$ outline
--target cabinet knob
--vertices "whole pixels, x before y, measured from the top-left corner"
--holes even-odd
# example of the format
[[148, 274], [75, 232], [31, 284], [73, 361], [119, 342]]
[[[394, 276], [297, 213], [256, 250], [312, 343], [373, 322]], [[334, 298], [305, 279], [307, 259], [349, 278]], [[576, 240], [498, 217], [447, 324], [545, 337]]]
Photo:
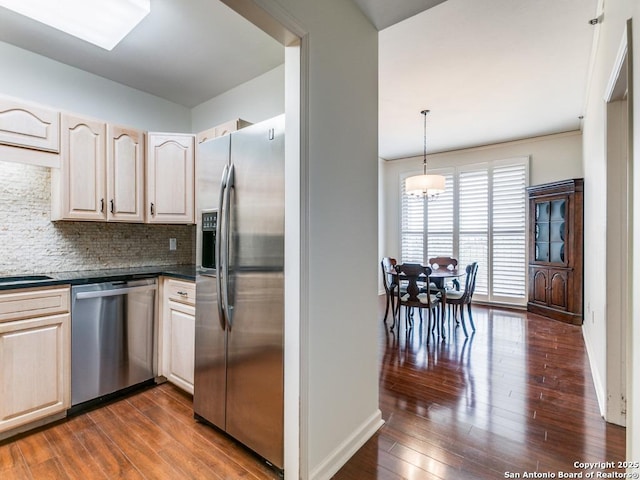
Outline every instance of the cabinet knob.
[[102, 198], [100, 202], [101, 203], [100, 212], [103, 213], [104, 211], [104, 198]]
[[110, 211], [113, 215], [114, 211], [114, 201], [112, 198], [110, 201]]
[[181, 296], [188, 296], [188, 293], [187, 292], [177, 291], [176, 293]]
[[151, 215], [154, 215], [154, 204], [155, 203], [151, 202], [150, 207], [150, 211]]

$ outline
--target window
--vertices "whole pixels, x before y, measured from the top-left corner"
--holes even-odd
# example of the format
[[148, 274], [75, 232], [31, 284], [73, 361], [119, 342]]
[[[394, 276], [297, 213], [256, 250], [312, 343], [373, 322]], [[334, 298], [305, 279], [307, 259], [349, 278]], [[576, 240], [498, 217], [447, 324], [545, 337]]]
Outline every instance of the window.
[[475, 294], [478, 299], [503, 303], [522, 304], [526, 302], [526, 188], [528, 175], [528, 157], [461, 167], [437, 172], [446, 177], [446, 191], [435, 200], [430, 202], [420, 198], [409, 197], [404, 191], [405, 180], [402, 178], [402, 213], [401, 254], [403, 262], [427, 263], [429, 258], [437, 256], [454, 256], [462, 267], [474, 261], [479, 263]]

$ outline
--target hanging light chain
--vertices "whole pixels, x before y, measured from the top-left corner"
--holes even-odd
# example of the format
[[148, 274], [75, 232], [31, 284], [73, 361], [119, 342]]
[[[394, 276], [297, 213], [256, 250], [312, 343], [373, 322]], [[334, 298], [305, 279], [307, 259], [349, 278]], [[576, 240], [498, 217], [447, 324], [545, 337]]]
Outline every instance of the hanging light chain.
[[421, 111], [421, 115], [422, 113], [424, 117], [424, 145], [423, 170], [423, 174], [426, 175], [427, 173], [427, 145], [426, 124], [426, 120], [427, 114], [431, 111], [427, 109]]

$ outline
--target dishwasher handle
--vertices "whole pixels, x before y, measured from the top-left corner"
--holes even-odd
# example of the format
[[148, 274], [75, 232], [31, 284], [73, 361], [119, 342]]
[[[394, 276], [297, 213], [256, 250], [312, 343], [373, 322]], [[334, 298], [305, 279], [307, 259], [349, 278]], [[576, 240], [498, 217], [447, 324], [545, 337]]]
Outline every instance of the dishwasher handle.
[[76, 299], [85, 299], [106, 297], [117, 296], [132, 293], [137, 293], [147, 291], [156, 290], [158, 286], [154, 285], [149, 285], [145, 286], [139, 286], [122, 288], [103, 290], [94, 291], [86, 292], [79, 292], [75, 294]]

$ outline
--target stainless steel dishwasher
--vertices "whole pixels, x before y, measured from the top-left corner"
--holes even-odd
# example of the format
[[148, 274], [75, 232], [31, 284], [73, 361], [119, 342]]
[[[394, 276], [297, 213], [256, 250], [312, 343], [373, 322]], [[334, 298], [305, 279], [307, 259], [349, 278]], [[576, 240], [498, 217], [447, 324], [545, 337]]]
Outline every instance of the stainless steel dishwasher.
[[154, 323], [157, 283], [154, 278], [149, 279], [80, 285], [72, 287], [71, 321], [72, 325], [71, 410], [78, 409], [127, 388], [146, 382], [152, 383], [154, 376]]

